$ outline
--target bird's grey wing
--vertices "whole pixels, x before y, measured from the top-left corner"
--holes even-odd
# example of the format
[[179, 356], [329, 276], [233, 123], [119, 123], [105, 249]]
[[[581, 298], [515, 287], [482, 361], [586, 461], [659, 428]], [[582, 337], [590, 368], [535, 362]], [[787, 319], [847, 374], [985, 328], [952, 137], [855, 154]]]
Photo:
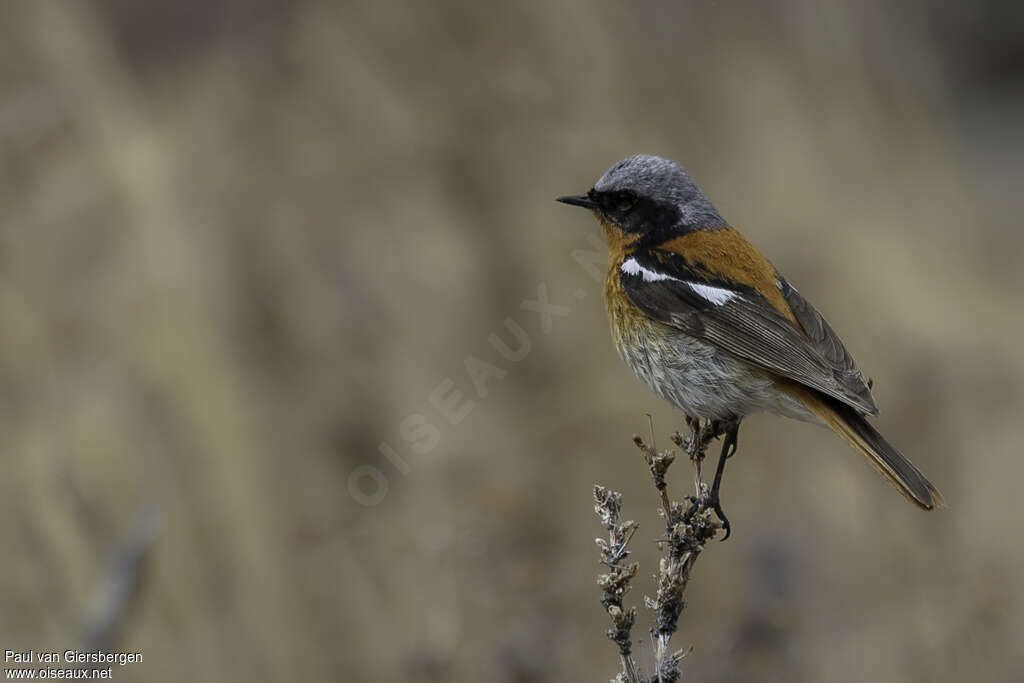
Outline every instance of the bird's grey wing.
[[728, 279], [713, 276], [689, 263], [676, 253], [659, 250], [631, 254], [620, 268], [620, 281], [628, 298], [648, 316], [776, 374], [820, 391], [866, 413], [878, 412], [870, 395], [852, 390], [805, 332], [779, 312], [755, 289]]
[[866, 404], [870, 404], [874, 409], [866, 412], [877, 414], [877, 408], [865, 379], [852, 356], [838, 336], [821, 314], [787, 281], [780, 277], [779, 282], [780, 291], [806, 335], [820, 355], [829, 363], [837, 380], [849, 392], [862, 398]]

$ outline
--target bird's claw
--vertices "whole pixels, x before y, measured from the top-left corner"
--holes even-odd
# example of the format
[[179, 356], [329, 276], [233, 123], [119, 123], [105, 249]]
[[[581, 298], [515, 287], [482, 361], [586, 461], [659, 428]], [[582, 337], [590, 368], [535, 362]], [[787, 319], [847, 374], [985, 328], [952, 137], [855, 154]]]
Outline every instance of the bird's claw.
[[713, 510], [721, 522], [722, 527], [725, 531], [725, 534], [721, 541], [728, 539], [731, 534], [731, 526], [729, 521], [722, 508], [719, 498], [716, 496], [710, 502]]

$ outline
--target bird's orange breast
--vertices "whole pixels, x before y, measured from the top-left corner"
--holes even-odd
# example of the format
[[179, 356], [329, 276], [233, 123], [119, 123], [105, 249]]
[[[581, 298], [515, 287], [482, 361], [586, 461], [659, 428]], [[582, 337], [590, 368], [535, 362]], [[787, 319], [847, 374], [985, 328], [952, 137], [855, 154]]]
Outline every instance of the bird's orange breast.
[[631, 338], [638, 335], [649, 328], [654, 322], [629, 300], [622, 285], [620, 271], [622, 263], [626, 256], [625, 252], [619, 250], [610, 252], [609, 264], [605, 279], [604, 290], [606, 310], [612, 330], [613, 340], [618, 347], [633, 340]]

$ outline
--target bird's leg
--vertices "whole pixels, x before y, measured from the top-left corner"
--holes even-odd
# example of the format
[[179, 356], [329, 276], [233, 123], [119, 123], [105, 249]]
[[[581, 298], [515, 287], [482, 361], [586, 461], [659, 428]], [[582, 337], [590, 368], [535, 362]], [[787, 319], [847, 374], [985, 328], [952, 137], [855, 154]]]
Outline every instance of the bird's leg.
[[726, 533], [722, 540], [726, 540], [731, 533], [730, 524], [722, 508], [719, 495], [719, 491], [725, 467], [725, 461], [735, 453], [738, 445], [738, 432], [741, 418], [736, 418], [722, 424], [725, 436], [720, 454], [712, 487], [709, 496], [709, 503], [721, 521]]
[[695, 495], [686, 497], [692, 505], [684, 515], [684, 520], [689, 520], [697, 510], [701, 503], [707, 504], [710, 498], [707, 485], [703, 483], [702, 474], [702, 464], [706, 456], [706, 450], [711, 441], [723, 433], [723, 422], [718, 420], [702, 420], [686, 414], [685, 419], [691, 435], [684, 441], [676, 441], [677, 445], [684, 447], [690, 459], [694, 465], [694, 479]]

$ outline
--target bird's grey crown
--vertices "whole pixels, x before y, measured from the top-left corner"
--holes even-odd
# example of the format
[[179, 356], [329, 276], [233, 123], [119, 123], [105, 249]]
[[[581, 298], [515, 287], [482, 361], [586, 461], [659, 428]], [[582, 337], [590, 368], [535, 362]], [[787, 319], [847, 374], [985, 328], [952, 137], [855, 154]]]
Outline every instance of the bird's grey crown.
[[679, 210], [683, 224], [705, 227], [725, 226], [725, 221], [682, 166], [672, 160], [652, 155], [639, 154], [621, 160], [608, 169], [594, 185], [594, 189], [599, 192], [611, 192], [629, 190], [660, 203], [666, 203], [674, 206]]

